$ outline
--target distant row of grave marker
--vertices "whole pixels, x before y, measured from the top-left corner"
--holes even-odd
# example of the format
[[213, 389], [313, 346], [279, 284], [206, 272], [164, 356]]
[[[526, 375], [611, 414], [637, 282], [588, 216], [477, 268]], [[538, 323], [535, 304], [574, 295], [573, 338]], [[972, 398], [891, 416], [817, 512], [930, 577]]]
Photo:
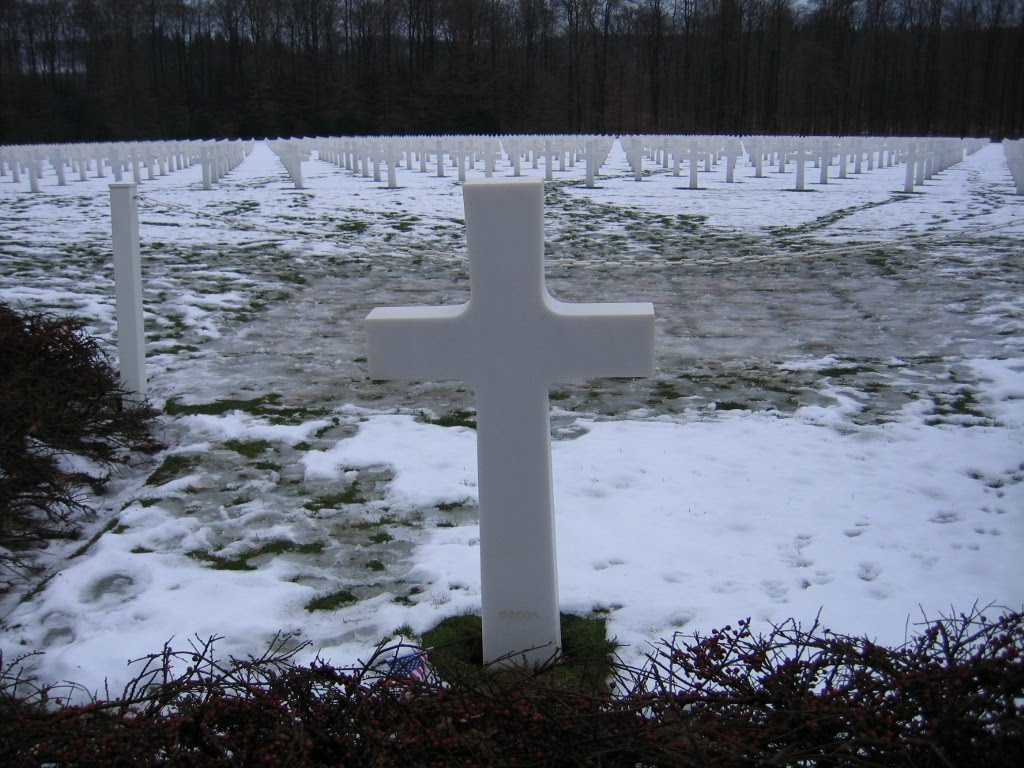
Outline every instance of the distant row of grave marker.
[[[633, 135], [619, 137], [632, 177], [639, 182], [656, 169], [670, 170], [676, 177], [687, 167], [689, 189], [699, 189], [700, 174], [710, 173], [723, 161], [726, 165], [725, 182], [735, 183], [740, 160], [745, 157], [752, 179], [794, 171], [794, 191], [807, 189], [806, 169], [809, 164], [818, 170], [817, 184], [903, 163], [906, 169], [903, 192], [912, 192], [929, 178], [986, 145], [986, 139], [887, 137], [783, 136]], [[315, 159], [396, 189], [400, 170], [446, 178], [450, 174], [465, 182], [470, 172], [482, 172], [484, 177], [534, 175], [542, 170], [547, 181], [582, 164], [586, 187], [594, 188], [617, 139], [600, 135], [515, 136], [439, 136], [327, 137], [267, 140], [267, 146], [277, 155], [295, 188], [304, 188], [303, 163]], [[49, 172], [60, 186], [67, 186], [69, 174], [77, 174], [83, 182], [91, 171], [97, 178], [110, 174], [115, 182], [123, 182], [129, 174], [136, 184], [198, 165], [202, 168], [202, 188], [209, 189], [246, 158], [255, 144], [251, 141], [213, 140], [5, 146], [0, 147], [0, 177], [19, 184], [27, 176], [31, 192], [40, 192], [42, 178]], [[1022, 182], [1020, 142], [1004, 142], [1008, 162], [1020, 195]]]
[[78, 174], [79, 181], [86, 181], [90, 172], [97, 178], [105, 178], [109, 174], [115, 184], [125, 182], [128, 174], [135, 185], [198, 165], [202, 168], [203, 188], [208, 189], [223, 176], [240, 164], [253, 148], [254, 142], [228, 141], [162, 141], [158, 142], [136, 142], [0, 146], [0, 180], [9, 176], [12, 183], [19, 183], [27, 176], [30, 192], [41, 192], [41, 181], [49, 167], [59, 186], [68, 186], [68, 174]]

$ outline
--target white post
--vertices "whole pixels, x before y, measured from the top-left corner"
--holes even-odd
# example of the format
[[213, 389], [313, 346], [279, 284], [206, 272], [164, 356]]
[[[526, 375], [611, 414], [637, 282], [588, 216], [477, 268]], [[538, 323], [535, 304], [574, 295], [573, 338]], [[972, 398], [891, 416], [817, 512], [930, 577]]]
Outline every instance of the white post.
[[698, 189], [698, 175], [701, 152], [698, 141], [691, 141], [688, 147], [688, 163], [689, 189]]
[[915, 164], [918, 159], [916, 152], [916, 143], [911, 142], [907, 147], [905, 159], [905, 176], [904, 193], [912, 193], [914, 190], [915, 174]]
[[795, 185], [795, 190], [800, 191], [805, 191], [805, 171], [806, 151], [802, 146], [795, 151], [796, 170]]
[[401, 154], [398, 153], [393, 145], [389, 143], [385, 150], [385, 157], [387, 165], [387, 188], [392, 189], [397, 188], [397, 166], [400, 161]]
[[142, 300], [139, 228], [137, 205], [137, 185], [133, 183], [115, 183], [110, 185], [112, 225], [112, 236], [118, 346], [120, 375], [123, 386], [130, 394], [127, 399], [140, 403], [147, 396], [147, 384], [145, 372], [145, 347]]
[[200, 147], [200, 159], [202, 178], [202, 186], [204, 190], [212, 190], [211, 169], [208, 157], [208, 148], [204, 145]]
[[831, 141], [826, 139], [822, 141], [821, 149], [820, 168], [819, 183], [823, 185], [828, 184], [828, 170], [833, 152]]
[[381, 152], [379, 146], [375, 146], [370, 149], [372, 166], [373, 181], [378, 183], [382, 181], [381, 168]]
[[738, 140], [734, 139], [730, 139], [727, 143], [724, 154], [727, 159], [727, 168], [726, 183], [734, 183], [734, 176], [737, 158], [742, 154], [742, 149]]
[[543, 182], [538, 178], [472, 180], [463, 185], [469, 248], [470, 298], [467, 304], [452, 306], [377, 308], [366, 319], [370, 377], [380, 379], [462, 379], [476, 389], [477, 437], [484, 662], [537, 666], [558, 654], [561, 647], [552, 490], [548, 388], [555, 379], [606, 376], [647, 376], [653, 371], [654, 314], [652, 304], [568, 304], [552, 298], [544, 286]]
[[595, 176], [599, 159], [598, 154], [598, 150], [594, 141], [586, 141], [584, 156], [585, 162], [586, 188], [595, 188]]
[[304, 189], [304, 182], [302, 172], [302, 161], [303, 159], [302, 152], [298, 144], [287, 144], [286, 151], [290, 157], [291, 165], [291, 174], [295, 189]]
[[521, 168], [522, 150], [518, 142], [510, 142], [508, 150], [509, 157], [513, 165], [513, 174], [516, 178], [521, 176]]
[[54, 166], [58, 180], [58, 186], [66, 186], [67, 184], [64, 163], [64, 159], [59, 149], [51, 159], [51, 162]]
[[553, 164], [555, 151], [552, 146], [552, 142], [548, 140], [544, 142], [545, 172], [545, 180], [549, 181], [553, 180]]
[[445, 150], [442, 146], [441, 142], [437, 140], [435, 149], [436, 155], [436, 175], [439, 179], [445, 177], [444, 165], [443, 161]]
[[40, 163], [34, 156], [30, 156], [28, 163], [29, 169], [30, 191], [34, 193], [40, 192], [40, 186], [39, 182], [40, 174]]

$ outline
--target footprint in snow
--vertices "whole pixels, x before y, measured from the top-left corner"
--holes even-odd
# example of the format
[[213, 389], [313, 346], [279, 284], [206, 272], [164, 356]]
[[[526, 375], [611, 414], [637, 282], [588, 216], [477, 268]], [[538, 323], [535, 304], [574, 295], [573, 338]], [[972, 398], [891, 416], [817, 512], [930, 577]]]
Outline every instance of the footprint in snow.
[[771, 579], [762, 581], [761, 586], [762, 591], [771, 599], [775, 602], [787, 602], [788, 589], [782, 581]]
[[843, 530], [844, 535], [850, 538], [854, 538], [859, 536], [866, 532], [871, 524], [865, 521], [861, 521], [856, 523], [851, 527]]
[[792, 544], [792, 549], [784, 554], [783, 558], [790, 567], [799, 568], [806, 568], [812, 566], [815, 562], [804, 553], [804, 549], [812, 543], [813, 539], [812, 535], [802, 534], [794, 537]]
[[939, 511], [928, 520], [931, 522], [944, 525], [954, 523], [960, 520], [960, 516], [956, 512], [948, 511]]
[[874, 581], [881, 573], [881, 569], [877, 564], [870, 562], [864, 562], [859, 565], [858, 576], [861, 580], [869, 582]]
[[83, 603], [113, 606], [124, 603], [132, 599], [137, 594], [135, 579], [129, 574], [118, 572], [114, 572], [101, 577], [90, 582], [80, 593], [80, 599]]

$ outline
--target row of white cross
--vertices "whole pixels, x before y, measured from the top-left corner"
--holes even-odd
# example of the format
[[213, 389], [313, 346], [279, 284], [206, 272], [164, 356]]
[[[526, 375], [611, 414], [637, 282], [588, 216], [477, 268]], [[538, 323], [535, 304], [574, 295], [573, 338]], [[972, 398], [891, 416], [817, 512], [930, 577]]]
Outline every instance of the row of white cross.
[[208, 190], [223, 176], [242, 162], [254, 146], [254, 142], [222, 141], [176, 141], [0, 146], [0, 179], [7, 177], [15, 184], [27, 176], [30, 192], [40, 192], [40, 181], [50, 168], [58, 186], [68, 186], [68, 174], [77, 174], [80, 181], [86, 181], [90, 172], [97, 178], [112, 177], [115, 183], [124, 182], [127, 174], [135, 184], [199, 165], [202, 170], [203, 187]]
[[[795, 190], [806, 189], [804, 167], [809, 162], [819, 169], [818, 183], [827, 185], [832, 167], [836, 177], [843, 179], [876, 168], [890, 166], [902, 162], [907, 164], [906, 192], [983, 146], [985, 139], [925, 139], [878, 137], [742, 137], [682, 135], [622, 136], [620, 140], [635, 181], [643, 181], [646, 163], [672, 169], [679, 177], [681, 164], [688, 163], [690, 188], [698, 188], [698, 174], [711, 172], [721, 160], [727, 161], [726, 182], [733, 183], [738, 160], [746, 155], [756, 178], [764, 177], [766, 167], [777, 166], [777, 173], [785, 173], [790, 162], [796, 167]], [[558, 173], [584, 162], [587, 188], [596, 187], [595, 178], [606, 161], [615, 141], [610, 136], [578, 136], [340, 137], [276, 141], [271, 143], [298, 188], [302, 186], [301, 161], [312, 159], [315, 150], [318, 159], [381, 183], [386, 168], [388, 188], [398, 187], [397, 172], [403, 168], [444, 177], [449, 166], [462, 182], [479, 163], [486, 178], [492, 178], [503, 155], [513, 178], [521, 175], [524, 162], [536, 170], [543, 161], [545, 180], [552, 180], [556, 164]]]
[[[906, 163], [904, 191], [908, 192], [985, 144], [985, 139], [955, 139], [871, 137], [841, 137], [658, 135], [650, 136], [624, 136], [619, 139], [635, 180], [642, 181], [652, 166], [671, 170], [678, 177], [684, 163], [688, 166], [689, 188], [699, 188], [699, 173], [709, 173], [724, 159], [727, 183], [735, 181], [738, 161], [745, 157], [754, 178], [764, 178], [767, 168], [783, 174], [792, 163], [795, 169], [794, 190], [805, 190], [807, 164], [819, 169], [818, 184], [827, 184], [831, 176], [840, 178], [900, 163]], [[486, 179], [498, 172], [515, 177], [522, 175], [525, 166], [536, 172], [542, 162], [545, 179], [584, 163], [586, 186], [593, 188], [614, 144], [614, 137], [593, 135], [551, 136], [458, 136], [332, 137], [267, 140], [267, 145], [276, 153], [296, 189], [304, 186], [302, 162], [316, 158], [368, 178], [397, 188], [400, 168], [445, 177], [450, 173], [462, 181], [479, 166]], [[9, 174], [15, 183], [27, 174], [32, 192], [38, 192], [47, 162], [60, 185], [66, 185], [68, 169], [84, 180], [91, 167], [99, 178], [109, 170], [117, 183], [130, 171], [135, 184], [173, 171], [201, 164], [203, 188], [208, 189], [252, 152], [253, 142], [219, 140], [0, 147], [0, 179]]]
[[604, 164], [614, 144], [614, 138], [609, 136], [584, 135], [564, 136], [508, 136], [390, 137], [382, 139], [350, 138], [330, 138], [303, 142], [306, 151], [317, 149], [319, 160], [325, 160], [353, 172], [369, 177], [371, 172], [375, 181], [381, 181], [381, 168], [386, 165], [389, 188], [397, 187], [397, 170], [404, 164], [410, 170], [417, 166], [420, 173], [433, 172], [439, 179], [447, 176], [446, 168], [450, 166], [461, 183], [467, 180], [467, 171], [480, 164], [485, 178], [492, 178], [503, 156], [513, 177], [523, 176], [523, 163], [529, 164], [536, 171], [543, 158], [545, 180], [552, 181], [556, 163], [559, 173], [576, 166], [577, 162], [585, 163], [587, 187], [594, 188], [596, 175]]

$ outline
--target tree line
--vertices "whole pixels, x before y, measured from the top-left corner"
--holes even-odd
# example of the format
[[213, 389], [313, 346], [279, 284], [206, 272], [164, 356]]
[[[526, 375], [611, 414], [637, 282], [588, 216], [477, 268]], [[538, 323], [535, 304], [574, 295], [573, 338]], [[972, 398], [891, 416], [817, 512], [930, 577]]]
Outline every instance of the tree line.
[[1020, 0], [0, 0], [0, 143], [158, 138], [413, 133], [632, 132], [959, 135], [1021, 136], [1024, 123], [1024, 2]]

